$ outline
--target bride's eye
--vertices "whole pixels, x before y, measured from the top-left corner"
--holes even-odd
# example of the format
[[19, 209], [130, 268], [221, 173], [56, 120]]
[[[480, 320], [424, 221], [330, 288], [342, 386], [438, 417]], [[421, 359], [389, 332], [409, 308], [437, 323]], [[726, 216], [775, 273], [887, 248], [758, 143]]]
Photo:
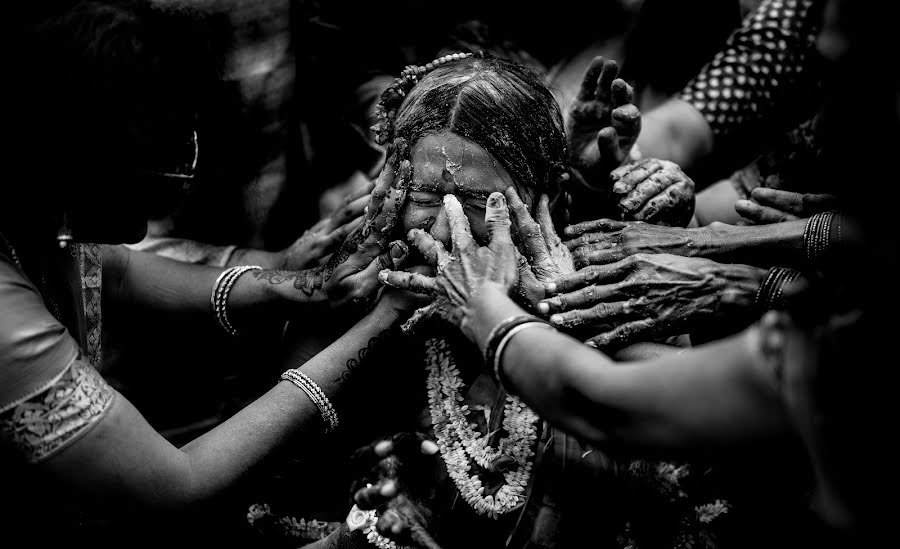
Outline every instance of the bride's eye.
[[422, 207], [439, 207], [442, 203], [441, 197], [436, 193], [417, 191], [409, 192], [409, 200], [416, 205]]

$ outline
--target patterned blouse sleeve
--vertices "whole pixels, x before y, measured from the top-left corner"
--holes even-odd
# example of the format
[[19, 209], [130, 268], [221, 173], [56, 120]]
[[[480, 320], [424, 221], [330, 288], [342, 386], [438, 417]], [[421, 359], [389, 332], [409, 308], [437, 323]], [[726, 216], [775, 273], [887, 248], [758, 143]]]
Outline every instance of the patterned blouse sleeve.
[[116, 394], [94, 368], [81, 359], [78, 345], [65, 329], [45, 308], [39, 293], [5, 256], [0, 255], [0, 371], [0, 449], [17, 453], [25, 460], [32, 463], [46, 459], [70, 444], [93, 427], [106, 414]]
[[724, 48], [682, 92], [681, 98], [690, 103], [706, 118], [717, 140], [734, 137], [740, 132], [742, 137], [785, 131], [811, 116], [819, 105], [815, 100], [819, 79], [815, 41], [822, 23], [824, 2], [820, 0], [763, 0], [755, 11], [747, 16], [742, 26], [730, 36]]

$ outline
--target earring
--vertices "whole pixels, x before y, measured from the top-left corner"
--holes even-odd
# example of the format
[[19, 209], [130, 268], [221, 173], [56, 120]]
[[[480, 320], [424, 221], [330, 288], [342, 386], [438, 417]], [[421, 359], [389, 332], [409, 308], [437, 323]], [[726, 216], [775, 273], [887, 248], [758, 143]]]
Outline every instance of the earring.
[[63, 222], [62, 226], [59, 230], [56, 238], [61, 249], [65, 249], [68, 245], [73, 239], [72, 233], [68, 226], [67, 216], [65, 213], [63, 216]]

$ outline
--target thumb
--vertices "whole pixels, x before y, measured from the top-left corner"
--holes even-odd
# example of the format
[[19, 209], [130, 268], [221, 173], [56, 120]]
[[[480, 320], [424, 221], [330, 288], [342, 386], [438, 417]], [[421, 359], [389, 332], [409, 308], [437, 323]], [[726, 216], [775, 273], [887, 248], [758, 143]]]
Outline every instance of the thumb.
[[511, 223], [507, 206], [506, 200], [503, 194], [499, 192], [494, 192], [489, 197], [487, 201], [485, 215], [485, 220], [490, 237], [490, 247], [493, 251], [498, 252], [512, 245], [510, 230]]

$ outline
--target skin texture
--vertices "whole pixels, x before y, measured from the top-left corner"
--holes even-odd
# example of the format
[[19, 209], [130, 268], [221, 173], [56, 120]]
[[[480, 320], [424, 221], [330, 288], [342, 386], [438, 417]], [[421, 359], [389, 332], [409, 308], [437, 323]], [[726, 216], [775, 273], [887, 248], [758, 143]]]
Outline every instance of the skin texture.
[[588, 326], [595, 335], [586, 342], [594, 347], [621, 346], [630, 343], [668, 337], [709, 326], [718, 321], [752, 320], [756, 292], [767, 272], [763, 269], [739, 264], [723, 264], [701, 258], [691, 258], [667, 254], [636, 254], [613, 264], [590, 266], [570, 275], [557, 278], [549, 289], [559, 293], [541, 302], [540, 308], [543, 313], [553, 313], [549, 320], [555, 325], [568, 328]]
[[569, 139], [571, 163], [586, 185], [593, 188], [603, 188], [607, 186], [609, 173], [624, 162], [640, 131], [641, 125], [640, 113], [633, 103], [633, 89], [621, 79], [617, 79], [618, 67], [617, 62], [596, 57], [587, 69], [580, 89], [569, 110], [566, 131]]
[[625, 219], [643, 221], [660, 225], [677, 226], [686, 226], [690, 221], [693, 214], [695, 202], [693, 181], [674, 163], [666, 160], [647, 159], [622, 166], [612, 172], [613, 193], [622, 197], [618, 205]]
[[735, 202], [734, 209], [748, 222], [759, 225], [768, 224], [807, 218], [817, 213], [837, 209], [838, 205], [837, 197], [826, 194], [808, 194], [758, 187], [752, 191], [749, 200], [742, 199]]

